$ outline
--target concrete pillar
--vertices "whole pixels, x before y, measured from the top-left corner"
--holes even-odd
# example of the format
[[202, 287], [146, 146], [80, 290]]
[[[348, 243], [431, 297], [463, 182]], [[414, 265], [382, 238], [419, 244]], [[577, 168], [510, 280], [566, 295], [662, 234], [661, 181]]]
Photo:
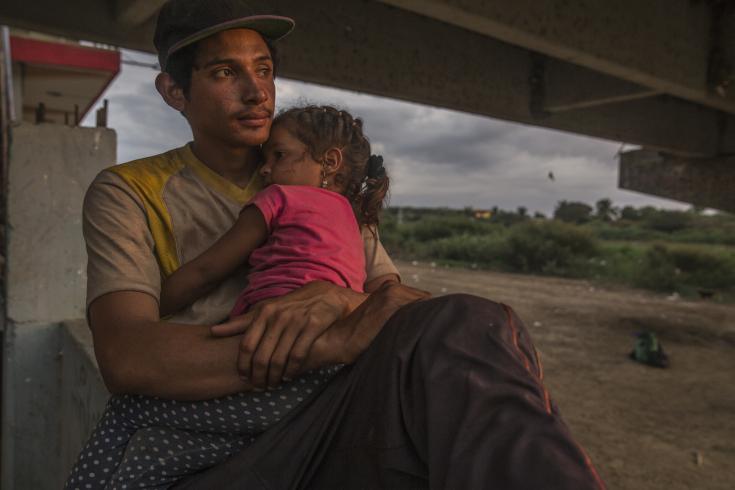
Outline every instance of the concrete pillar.
[[61, 488], [66, 477], [76, 461], [80, 450], [89, 437], [101, 416], [109, 396], [101, 376], [94, 356], [91, 333], [85, 320], [66, 321], [60, 330], [62, 359], [61, 376], [61, 404], [59, 410], [62, 423], [61, 428], [58, 481], [52, 488]]
[[690, 203], [697, 206], [713, 208], [735, 213], [735, 156], [704, 159], [690, 159], [665, 155], [651, 150], [635, 150], [620, 154], [619, 187], [625, 189]]
[[2, 489], [47, 489], [58, 488], [66, 470], [61, 464], [61, 351], [62, 347], [61, 322], [68, 319], [83, 319], [85, 314], [86, 258], [82, 235], [81, 213], [84, 193], [97, 172], [116, 161], [116, 137], [114, 131], [102, 128], [75, 128], [51, 124], [33, 125], [26, 124], [11, 128], [11, 142], [6, 200], [7, 233], [6, 238], [7, 261], [4, 288], [6, 299], [6, 319], [3, 343]]

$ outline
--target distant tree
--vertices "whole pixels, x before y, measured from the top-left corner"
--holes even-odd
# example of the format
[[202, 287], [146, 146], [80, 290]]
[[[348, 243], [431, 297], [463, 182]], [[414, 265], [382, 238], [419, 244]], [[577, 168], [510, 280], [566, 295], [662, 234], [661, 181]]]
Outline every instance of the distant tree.
[[618, 215], [618, 210], [613, 205], [612, 201], [608, 198], [604, 198], [596, 201], [596, 208], [595, 217], [600, 220], [606, 222], [613, 221]]
[[638, 210], [640, 217], [644, 220], [648, 220], [656, 216], [659, 212], [659, 210], [652, 206], [647, 206], [643, 207]]
[[692, 219], [692, 215], [686, 212], [669, 210], [660, 210], [646, 218], [646, 227], [656, 230], [669, 233], [681, 230], [687, 228], [691, 223]]
[[521, 206], [517, 208], [517, 213], [519, 216], [519, 217], [523, 218], [527, 217], [527, 208], [523, 206]]
[[533, 216], [535, 219], [544, 220], [547, 218], [546, 215], [538, 211], [536, 211]]
[[637, 221], [641, 219], [641, 214], [639, 210], [632, 206], [624, 206], [621, 211], [620, 214], [621, 219], [632, 221]]
[[[518, 223], [528, 220], [528, 216], [525, 214], [520, 214], [517, 212], [508, 211], [500, 209], [493, 208], [493, 212], [490, 219], [491, 222], [501, 224], [505, 226], [512, 226]], [[526, 209], [523, 207], [524, 213], [527, 213]]]
[[579, 224], [587, 222], [591, 219], [592, 207], [584, 203], [580, 202], [562, 200], [557, 205], [554, 212], [554, 218], [566, 222]]

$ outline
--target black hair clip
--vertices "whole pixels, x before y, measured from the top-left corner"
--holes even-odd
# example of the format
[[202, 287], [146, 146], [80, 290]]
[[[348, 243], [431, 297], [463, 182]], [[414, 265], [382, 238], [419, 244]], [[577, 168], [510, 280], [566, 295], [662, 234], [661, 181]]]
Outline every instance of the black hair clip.
[[371, 155], [368, 160], [367, 169], [367, 174], [368, 178], [374, 178], [378, 179], [384, 177], [386, 173], [383, 163], [383, 157], [379, 155]]

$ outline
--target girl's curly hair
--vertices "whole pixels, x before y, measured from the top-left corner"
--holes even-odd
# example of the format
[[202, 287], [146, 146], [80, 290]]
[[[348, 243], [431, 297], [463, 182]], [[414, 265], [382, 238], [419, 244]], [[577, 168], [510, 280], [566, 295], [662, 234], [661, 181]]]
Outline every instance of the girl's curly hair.
[[370, 142], [363, 133], [363, 121], [359, 118], [355, 118], [347, 112], [339, 110], [331, 106], [311, 106], [290, 108], [278, 114], [273, 123], [273, 127], [283, 124], [299, 140], [306, 145], [315, 161], [321, 161], [329, 148], [338, 148], [342, 151], [344, 164], [335, 177], [335, 183], [351, 203], [358, 221], [361, 225], [376, 226], [379, 222], [379, 215], [389, 188], [389, 179], [384, 168], [382, 156], [371, 155]]

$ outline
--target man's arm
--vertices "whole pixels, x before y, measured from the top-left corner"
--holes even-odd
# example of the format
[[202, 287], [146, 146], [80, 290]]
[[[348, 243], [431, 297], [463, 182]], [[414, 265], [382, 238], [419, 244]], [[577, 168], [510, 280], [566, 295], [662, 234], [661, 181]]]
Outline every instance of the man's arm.
[[[323, 282], [314, 282], [288, 295], [261, 302], [247, 314], [210, 328], [215, 331], [238, 333], [248, 331], [247, 335], [212, 336], [208, 326], [167, 323], [158, 320], [158, 304], [153, 296], [135, 291], [119, 291], [104, 295], [93, 301], [89, 308], [89, 320], [93, 335], [95, 352], [102, 375], [109, 390], [117, 394], [138, 394], [185, 400], [208, 399], [267, 386], [266, 376], [273, 375], [272, 386], [280, 384], [290, 354], [294, 361], [291, 377], [303, 371], [303, 364], [308, 363], [310, 368], [343, 362], [350, 353], [363, 350], [382, 327], [382, 322], [390, 316], [384, 314], [360, 315], [356, 321], [348, 322], [339, 329], [339, 335], [333, 335], [321, 342], [316, 354], [309, 354], [320, 335], [337, 321], [346, 318], [365, 301], [367, 295]], [[247, 355], [255, 368], [251, 376], [258, 384], [242, 379], [237, 363]], [[391, 303], [378, 296], [371, 304], [380, 303], [389, 309], [401, 301], [397, 298]], [[350, 329], [359, 327], [365, 335], [357, 335]], [[253, 342], [253, 332], [259, 332], [258, 342]]]
[[140, 394], [183, 399], [204, 399], [228, 394], [249, 388], [239, 378], [236, 368], [238, 339], [213, 339], [207, 326], [173, 324], [160, 321], [158, 302], [161, 274], [155, 251], [156, 247], [148, 222], [143, 201], [119, 175], [105, 170], [94, 181], [85, 197], [83, 221], [88, 260], [88, 317], [94, 340], [95, 351], [103, 378], [111, 392], [121, 394]]
[[89, 319], [94, 341], [94, 349], [103, 378], [108, 389], [115, 394], [138, 394], [185, 400], [208, 399], [251, 389], [251, 385], [240, 379], [236, 367], [236, 360], [239, 347], [239, 337], [213, 338], [207, 326], [168, 323], [159, 321], [157, 300], [148, 294], [134, 291], [119, 291], [104, 295], [93, 301], [89, 308]]
[[325, 365], [342, 363], [351, 365], [366, 350], [388, 321], [403, 306], [431, 297], [430, 293], [403, 285], [396, 281], [386, 281], [351, 313], [351, 314], [336, 322], [319, 337], [314, 343], [307, 358], [301, 367], [302, 371]]
[[242, 333], [237, 368], [241, 375], [259, 389], [275, 386], [307, 370], [327, 365], [352, 362], [367, 348], [389, 318], [401, 307], [409, 303], [428, 297], [428, 293], [402, 285], [394, 280], [387, 280], [372, 294], [359, 293], [325, 282], [313, 282], [287, 295], [263, 301], [257, 304], [247, 313], [233, 321], [212, 327], [212, 333], [216, 336], [232, 336]]

